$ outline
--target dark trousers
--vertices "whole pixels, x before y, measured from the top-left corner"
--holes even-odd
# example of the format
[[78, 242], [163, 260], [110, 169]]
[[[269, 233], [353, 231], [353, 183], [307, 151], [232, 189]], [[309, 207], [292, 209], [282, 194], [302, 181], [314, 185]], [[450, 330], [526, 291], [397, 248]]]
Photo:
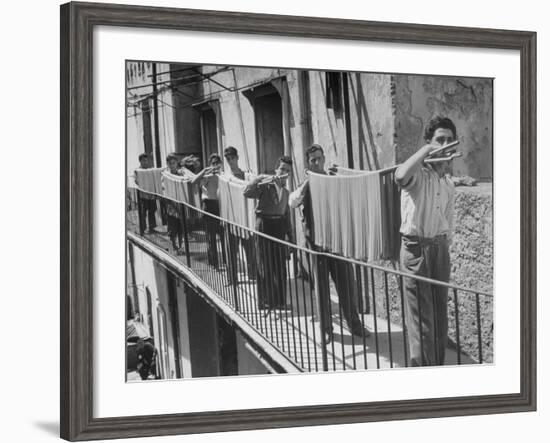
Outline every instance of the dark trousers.
[[139, 223], [140, 235], [144, 233], [148, 224], [148, 228], [151, 232], [156, 226], [156, 216], [155, 216], [157, 208], [156, 200], [155, 198], [145, 197], [145, 195], [138, 190], [138, 209]]
[[[167, 214], [167, 228], [169, 237], [173, 247], [177, 249], [182, 247], [183, 227], [182, 218], [183, 212], [179, 204], [172, 202], [168, 202], [166, 206]], [[177, 238], [177, 244], [175, 243]]]
[[[258, 304], [260, 308], [264, 308], [271, 309], [285, 306], [286, 302], [287, 267], [287, 259], [288, 251], [286, 246], [258, 235], [256, 252], [258, 268], [257, 275]], [[284, 240], [288, 227], [283, 217], [275, 218], [266, 218], [257, 216], [256, 221], [256, 229], [257, 231], [278, 239]]]
[[255, 239], [247, 232], [244, 237], [240, 239], [246, 258], [247, 267], [247, 271], [249, 278], [254, 279], [257, 277], [257, 266], [255, 249]]
[[[319, 305], [320, 310], [323, 314], [325, 332], [332, 332], [332, 318], [335, 314], [340, 320], [344, 319], [351, 330], [357, 332], [362, 331], [362, 325], [359, 317], [357, 305], [357, 284], [353, 265], [345, 261], [330, 257], [319, 255], [317, 257], [317, 265], [315, 272], [318, 274], [316, 280], [319, 286]], [[333, 312], [331, 308], [330, 293], [330, 282], [329, 278], [333, 278], [339, 301], [339, 308]]]
[[[408, 338], [410, 362], [410, 366], [431, 366], [444, 364], [447, 341], [448, 322], [447, 313], [447, 287], [424, 282], [411, 278], [404, 278], [405, 310], [405, 320]], [[448, 283], [450, 274], [450, 263], [448, 243], [445, 237], [437, 237], [433, 239], [425, 239], [414, 237], [402, 236], [400, 259], [400, 266], [402, 271]]]
[[[224, 241], [224, 234], [219, 220], [212, 217], [205, 216], [205, 229], [207, 244], [207, 256], [208, 262], [211, 266], [218, 267], [219, 265], [219, 255], [217, 245], [217, 239], [219, 236], [222, 250], [222, 255], [223, 257]], [[214, 199], [204, 199], [202, 202], [202, 207], [204, 211], [217, 216], [220, 216], [220, 210], [219, 201]]]
[[244, 252], [244, 256], [246, 263], [246, 270], [247, 274], [250, 279], [255, 279], [257, 274], [256, 260], [254, 239], [251, 236], [248, 231], [231, 225], [226, 225], [224, 234], [226, 247], [225, 249], [229, 283], [232, 284], [236, 284], [238, 280], [239, 245], [241, 246]]

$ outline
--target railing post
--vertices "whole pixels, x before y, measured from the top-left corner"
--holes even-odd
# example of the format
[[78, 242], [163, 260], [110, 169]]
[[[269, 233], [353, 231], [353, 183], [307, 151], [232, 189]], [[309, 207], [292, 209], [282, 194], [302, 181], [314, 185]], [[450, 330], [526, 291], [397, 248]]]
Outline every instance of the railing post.
[[238, 256], [239, 240], [237, 235], [235, 231], [231, 225], [228, 225], [228, 231], [230, 243], [229, 246], [230, 249], [228, 266], [230, 266], [231, 272], [230, 284], [231, 284], [232, 291], [234, 303], [234, 307], [237, 312], [239, 311], [239, 304], [237, 287], [238, 283], [238, 263], [239, 259]]
[[187, 211], [185, 205], [180, 205], [180, 212], [182, 221], [183, 235], [185, 251], [186, 258], [186, 262], [187, 266], [191, 269], [191, 265], [189, 245], [189, 231], [187, 221]]
[[458, 303], [458, 296], [457, 289], [455, 288], [453, 289], [454, 299], [454, 309], [455, 325], [456, 335], [457, 357], [457, 364], [461, 366], [461, 355], [462, 349], [461, 351], [460, 332], [459, 314]]
[[[319, 316], [321, 333], [320, 334], [321, 347], [322, 365], [323, 371], [328, 372], [328, 366], [327, 343], [325, 333], [326, 327], [327, 307], [325, 301], [327, 301], [322, 299], [323, 295], [323, 291], [321, 288], [321, 274], [328, 272], [325, 265], [326, 261], [322, 259], [321, 260], [317, 254], [312, 254], [312, 259], [314, 272], [315, 296], [317, 303], [317, 309]], [[327, 293], [329, 302], [330, 302], [330, 295]]]
[[142, 191], [136, 190], [137, 209], [138, 213], [138, 220], [139, 232], [140, 236], [144, 235], [146, 223], [145, 210], [143, 202], [143, 198], [141, 192]]
[[483, 359], [482, 336], [482, 329], [480, 309], [480, 305], [479, 294], [475, 292], [476, 307], [477, 327], [478, 349], [478, 356], [479, 364], [483, 364]]

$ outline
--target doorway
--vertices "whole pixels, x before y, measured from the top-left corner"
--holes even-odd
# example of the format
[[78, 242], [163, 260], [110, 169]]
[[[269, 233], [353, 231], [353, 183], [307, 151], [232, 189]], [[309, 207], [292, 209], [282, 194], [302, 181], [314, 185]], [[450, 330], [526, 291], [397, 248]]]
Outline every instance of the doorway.
[[140, 105], [142, 113], [143, 135], [144, 148], [144, 152], [151, 156], [153, 152], [153, 141], [152, 114], [152, 110], [150, 104], [149, 99], [144, 99], [140, 101]]
[[254, 102], [254, 106], [256, 126], [256, 135], [258, 155], [258, 169], [260, 173], [273, 174], [278, 159], [284, 155], [283, 114], [282, 103], [281, 97], [276, 90], [266, 95], [255, 97]]
[[210, 108], [206, 108], [201, 113], [201, 138], [203, 154], [203, 164], [206, 165], [211, 154], [218, 153], [218, 139], [217, 120], [215, 112]]
[[200, 140], [203, 166], [207, 166], [210, 155], [215, 153], [220, 155], [220, 151], [222, 128], [222, 124], [219, 104], [218, 100], [213, 100], [193, 106], [199, 117], [200, 133]]

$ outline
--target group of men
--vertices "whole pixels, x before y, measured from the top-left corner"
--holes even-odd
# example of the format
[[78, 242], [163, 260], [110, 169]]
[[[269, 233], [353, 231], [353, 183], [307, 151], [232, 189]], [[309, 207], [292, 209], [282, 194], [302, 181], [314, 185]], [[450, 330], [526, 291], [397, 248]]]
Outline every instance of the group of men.
[[[247, 182], [244, 192], [244, 197], [256, 200], [255, 212], [256, 220], [255, 229], [260, 235], [238, 235], [231, 230], [225, 240], [219, 221], [213, 218], [206, 222], [209, 264], [217, 267], [219, 263], [216, 245], [218, 235], [224, 248], [230, 281], [237, 279], [235, 266], [239, 241], [245, 252], [249, 275], [257, 281], [259, 309], [286, 309], [287, 263], [290, 249], [282, 242], [275, 242], [268, 237], [293, 243], [294, 239], [290, 212], [300, 207], [306, 247], [317, 252], [332, 252], [320, 249], [314, 242], [314, 223], [308, 173], [333, 174], [335, 170], [325, 168], [325, 154], [320, 144], [313, 144], [305, 150], [307, 166], [305, 180], [291, 193], [287, 185], [293, 174], [293, 161], [288, 155], [279, 158], [272, 175], [261, 174], [256, 176], [240, 169], [238, 151], [233, 147], [227, 147], [223, 152], [228, 168], [224, 173]], [[395, 179], [401, 188], [401, 238], [400, 267], [404, 272], [445, 282], [449, 282], [450, 270], [449, 245], [453, 230], [454, 202], [454, 186], [449, 176], [452, 159], [429, 163], [425, 161], [433, 152], [457, 139], [456, 127], [449, 118], [436, 117], [427, 124], [424, 136], [426, 144], [395, 170]], [[444, 364], [447, 335], [447, 288], [443, 285], [430, 284], [413, 278], [404, 278], [405, 310], [405, 323], [407, 330], [410, 364], [416, 366]], [[360, 320], [356, 278], [353, 265], [330, 254], [317, 254], [313, 269], [313, 281], [318, 285], [319, 305], [326, 342], [333, 339], [329, 283], [333, 280], [339, 302], [339, 308], [352, 334], [365, 338], [371, 333]], [[194, 171], [192, 181], [201, 188], [202, 209], [219, 217], [218, 182], [223, 162], [218, 154], [211, 154], [207, 168], [198, 172], [189, 164], [179, 169], [176, 155], [170, 154], [167, 159], [168, 167], [173, 174], [185, 175], [185, 168]], [[168, 230], [174, 242], [177, 236], [181, 247], [181, 215], [175, 207], [169, 213]]]

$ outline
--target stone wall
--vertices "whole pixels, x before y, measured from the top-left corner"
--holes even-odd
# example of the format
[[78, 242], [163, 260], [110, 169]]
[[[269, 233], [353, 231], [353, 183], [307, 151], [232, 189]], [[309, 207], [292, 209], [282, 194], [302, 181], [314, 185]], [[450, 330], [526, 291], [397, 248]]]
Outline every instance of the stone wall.
[[[481, 183], [473, 187], [457, 187], [455, 205], [455, 231], [450, 251], [452, 267], [451, 272], [451, 281], [461, 286], [493, 294], [493, 212], [492, 183]], [[494, 306], [493, 297], [480, 295], [477, 300], [475, 294], [468, 294], [460, 292], [459, 296], [458, 307], [460, 325], [461, 347], [473, 358], [478, 359], [477, 312], [477, 304], [479, 300], [479, 305], [483, 354], [482, 359], [486, 362], [493, 362], [493, 313]], [[451, 340], [456, 342], [456, 330], [454, 322], [454, 302], [449, 304], [449, 336]]]
[[455, 212], [455, 231], [450, 251], [452, 264], [451, 277], [453, 283], [469, 288], [475, 288], [482, 291], [493, 292], [493, 238], [492, 183], [481, 183], [473, 187], [456, 187]]

